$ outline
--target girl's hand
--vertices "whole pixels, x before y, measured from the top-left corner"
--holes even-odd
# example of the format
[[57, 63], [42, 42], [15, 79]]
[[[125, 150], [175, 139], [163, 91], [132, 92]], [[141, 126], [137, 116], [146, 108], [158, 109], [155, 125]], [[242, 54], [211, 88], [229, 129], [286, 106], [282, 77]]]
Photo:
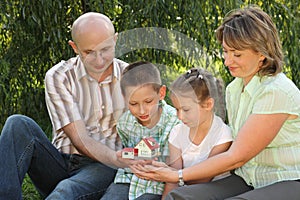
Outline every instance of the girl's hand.
[[178, 182], [178, 174], [176, 169], [172, 168], [165, 164], [166, 163], [156, 161], [152, 161], [152, 163], [151, 164], [143, 165], [139, 164], [130, 166], [131, 171], [138, 177], [142, 179], [149, 180], [153, 180], [161, 182], [167, 182], [174, 183]]

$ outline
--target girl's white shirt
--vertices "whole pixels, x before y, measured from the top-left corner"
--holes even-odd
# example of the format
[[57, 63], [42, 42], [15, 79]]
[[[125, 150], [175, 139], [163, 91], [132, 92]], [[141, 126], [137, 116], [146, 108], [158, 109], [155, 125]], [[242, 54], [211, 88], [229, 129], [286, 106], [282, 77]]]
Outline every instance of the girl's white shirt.
[[[169, 143], [181, 150], [181, 154], [183, 162], [183, 168], [187, 168], [207, 159], [211, 151], [215, 146], [232, 141], [233, 140], [229, 126], [224, 123], [220, 117], [214, 115], [213, 123], [208, 133], [200, 144], [196, 145], [191, 141], [189, 136], [190, 128], [184, 124], [179, 124], [174, 127], [170, 133], [169, 138]], [[229, 172], [215, 177], [213, 180], [219, 179], [229, 175]]]

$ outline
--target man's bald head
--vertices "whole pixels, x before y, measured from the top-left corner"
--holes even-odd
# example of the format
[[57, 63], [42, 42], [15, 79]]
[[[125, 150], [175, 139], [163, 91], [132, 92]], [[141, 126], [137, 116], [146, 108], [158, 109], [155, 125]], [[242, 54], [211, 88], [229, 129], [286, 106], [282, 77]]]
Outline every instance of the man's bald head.
[[72, 36], [72, 39], [75, 43], [78, 42], [79, 37], [89, 31], [97, 30], [102, 29], [101, 33], [106, 32], [104, 33], [109, 34], [112, 36], [115, 34], [115, 30], [113, 25], [110, 19], [105, 15], [99, 13], [93, 12], [89, 12], [82, 15], [74, 21], [71, 32]]

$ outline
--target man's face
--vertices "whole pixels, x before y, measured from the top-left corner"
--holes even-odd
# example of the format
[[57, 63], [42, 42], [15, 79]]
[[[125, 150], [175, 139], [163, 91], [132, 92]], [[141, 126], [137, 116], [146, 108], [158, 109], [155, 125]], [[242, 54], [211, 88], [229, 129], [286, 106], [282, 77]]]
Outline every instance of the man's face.
[[86, 41], [84, 40], [89, 40], [89, 38], [81, 40], [80, 44], [76, 44], [78, 51], [78, 53], [87, 71], [92, 77], [97, 78], [107, 69], [108, 69], [112, 62], [115, 55], [115, 40], [113, 36], [111, 36], [104, 40], [99, 39], [98, 41], [97, 38], [94, 44], [93, 45], [93, 41], [84, 42]]

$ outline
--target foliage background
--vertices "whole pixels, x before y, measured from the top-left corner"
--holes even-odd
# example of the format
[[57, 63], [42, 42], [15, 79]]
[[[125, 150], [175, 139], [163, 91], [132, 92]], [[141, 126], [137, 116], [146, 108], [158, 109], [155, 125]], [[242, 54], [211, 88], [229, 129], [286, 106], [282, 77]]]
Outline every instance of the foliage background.
[[[109, 1], [101, 0], [83, 0], [79, 1], [65, 0], [1, 0], [0, 6], [0, 130], [9, 115], [16, 113], [28, 115], [38, 122], [51, 139], [51, 126], [44, 100], [44, 78], [46, 71], [61, 60], [65, 60], [74, 55], [73, 50], [67, 45], [70, 38], [70, 28], [74, 20], [80, 15], [89, 11], [95, 11], [103, 13], [111, 18], [115, 26], [117, 32], [121, 33], [128, 30], [144, 27], [158, 27], [180, 32], [203, 47], [203, 52], [198, 52], [193, 48], [186, 52], [184, 56], [172, 52], [159, 49], [147, 48], [136, 49], [119, 57], [128, 62], [144, 59], [159, 65], [163, 78], [166, 84], [180, 73], [194, 65], [211, 69], [216, 76], [220, 76], [227, 85], [232, 79], [223, 66], [220, 51], [220, 45], [216, 42], [214, 31], [221, 22], [226, 13], [232, 9], [245, 6], [249, 4], [257, 4], [270, 14], [275, 22], [279, 31], [285, 55], [285, 66], [284, 70], [291, 79], [300, 87], [300, 9], [299, 0], [243, 0], [210, 0], [204, 1], [184, 0], [113, 0]], [[23, 188], [24, 190], [24, 199], [39, 198], [27, 179]], [[175, 38], [178, 50], [186, 45], [179, 38]]]

